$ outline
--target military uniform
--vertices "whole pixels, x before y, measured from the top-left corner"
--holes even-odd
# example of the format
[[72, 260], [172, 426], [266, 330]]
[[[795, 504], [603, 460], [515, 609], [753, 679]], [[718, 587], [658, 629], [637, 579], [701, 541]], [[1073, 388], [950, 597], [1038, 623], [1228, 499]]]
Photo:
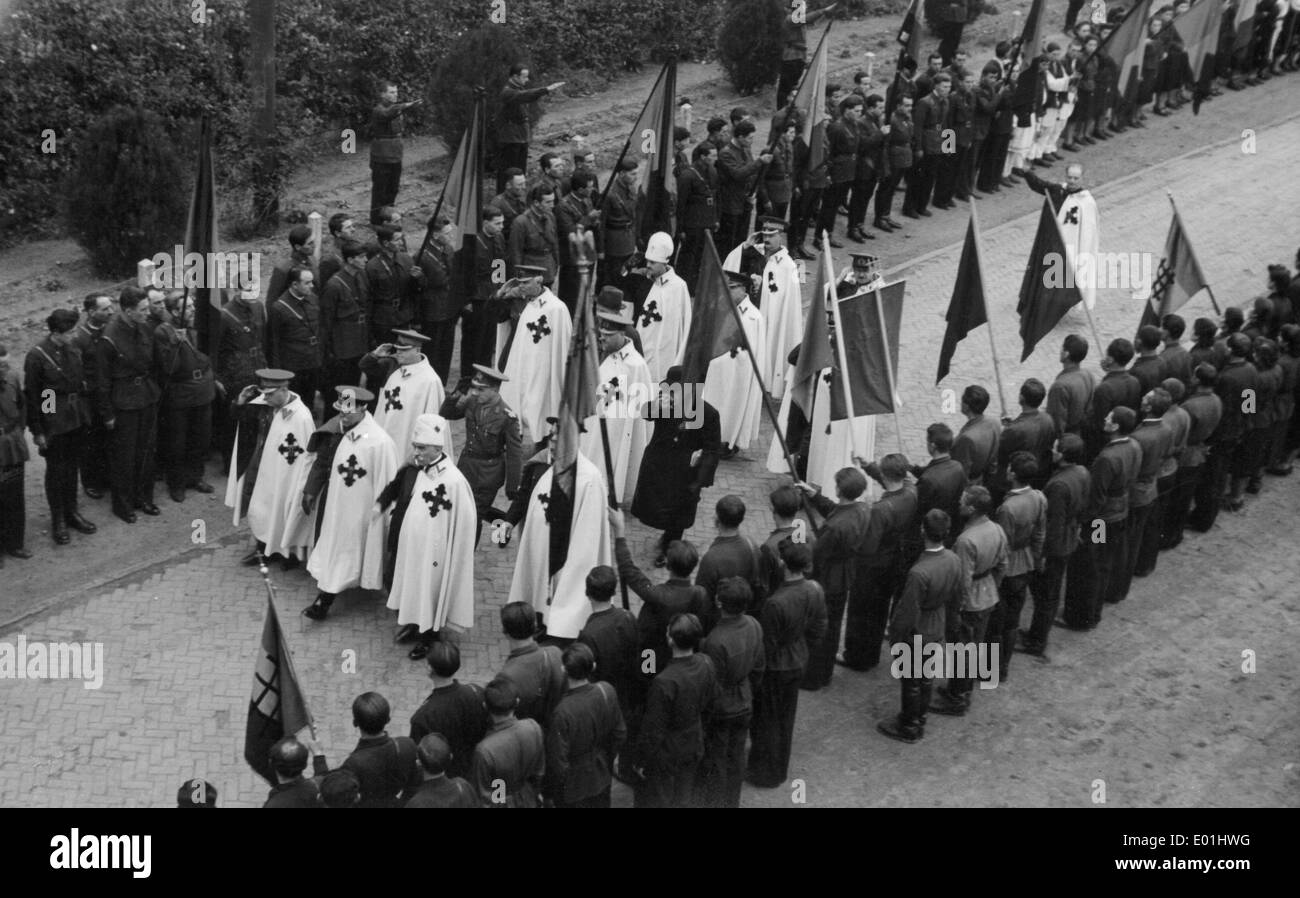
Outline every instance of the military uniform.
[[211, 487], [203, 488], [204, 460], [211, 444], [212, 428], [212, 404], [215, 397], [215, 379], [209, 358], [194, 347], [184, 331], [168, 324], [157, 327], [155, 339], [159, 370], [165, 384], [161, 412], [166, 452], [167, 484], [175, 499], [187, 487], [197, 487], [204, 492], [211, 491]]
[[370, 287], [364, 271], [354, 272], [341, 268], [325, 285], [320, 304], [322, 353], [325, 378], [322, 391], [327, 404], [332, 406], [337, 398], [332, 385], [354, 383], [359, 379], [359, 361], [369, 348], [370, 332]]
[[[233, 401], [246, 387], [257, 383], [256, 371], [266, 367], [266, 338], [267, 324], [265, 307], [260, 301], [237, 299], [222, 306], [216, 358], [216, 379], [224, 391], [224, 398]], [[227, 466], [229, 462], [228, 454], [233, 446], [236, 421], [223, 402], [214, 416], [214, 430]]]
[[604, 255], [599, 271], [599, 281], [596, 288], [611, 285], [627, 290], [621, 271], [623, 265], [636, 250], [637, 198], [633, 188], [628, 187], [616, 175], [614, 183], [607, 193], [604, 205], [599, 245]]
[[104, 420], [114, 422], [111, 437], [111, 476], [114, 512], [124, 518], [133, 518], [136, 507], [153, 506], [154, 480], [154, 462], [158, 405], [161, 391], [157, 378], [153, 330], [146, 324], [136, 324], [120, 314], [107, 324], [98, 347], [96, 384], [98, 411]]
[[320, 311], [317, 299], [312, 292], [299, 299], [287, 291], [271, 303], [268, 313], [269, 361], [272, 367], [291, 371], [295, 375], [290, 388], [301, 397], [304, 404], [313, 414], [316, 396], [321, 386], [323, 357], [322, 351]]
[[5, 553], [23, 549], [25, 537], [25, 504], [24, 489], [25, 463], [30, 456], [23, 430], [26, 418], [25, 397], [16, 376], [11, 374], [0, 378], [0, 565]]
[[85, 433], [80, 465], [82, 486], [94, 498], [98, 498], [109, 489], [109, 433], [93, 401], [96, 390], [97, 356], [97, 345], [103, 333], [103, 327], [96, 328], [88, 322], [82, 321], [74, 330], [72, 344], [80, 355], [85, 383], [85, 393], [90, 420]]
[[522, 450], [519, 420], [497, 392], [477, 399], [456, 391], [444, 400], [438, 414], [449, 420], [465, 419], [466, 425], [466, 443], [457, 461], [457, 466], [468, 480], [473, 491], [480, 529], [483, 519], [494, 520], [502, 514], [491, 506], [503, 484], [508, 499], [514, 499], [520, 486], [522, 467]]
[[85, 436], [91, 422], [90, 405], [87, 395], [81, 354], [74, 345], [59, 346], [48, 336], [28, 353], [25, 364], [25, 383], [28, 426], [34, 435], [43, 436], [46, 442], [44, 454], [46, 461], [45, 489], [53, 524], [53, 533], [57, 542], [67, 542], [65, 523], [72, 517], [78, 521], [77, 529], [85, 531], [77, 507], [78, 471], [85, 448]]
[[1060, 373], [1049, 389], [1046, 410], [1053, 420], [1059, 434], [1072, 433], [1080, 434], [1083, 430], [1087, 413], [1096, 385], [1093, 377], [1090, 373], [1079, 368], [1077, 364], [1069, 363]]
[[[416, 287], [413, 282], [417, 276], [414, 272], [419, 271], [408, 253], [398, 252], [392, 255], [382, 251], [367, 263], [365, 271], [370, 288], [371, 303], [371, 346], [393, 341], [392, 330], [409, 328], [414, 320]], [[422, 270], [417, 277], [424, 277]]]

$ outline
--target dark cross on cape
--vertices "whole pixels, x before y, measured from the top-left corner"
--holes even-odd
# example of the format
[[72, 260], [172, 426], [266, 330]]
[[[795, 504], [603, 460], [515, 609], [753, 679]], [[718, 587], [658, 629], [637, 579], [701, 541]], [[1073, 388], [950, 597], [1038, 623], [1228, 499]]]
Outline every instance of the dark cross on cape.
[[550, 335], [552, 331], [549, 326], [546, 315], [541, 315], [535, 322], [529, 322], [526, 326], [532, 336], [533, 341], [535, 344], [539, 343], [543, 336]]
[[768, 290], [773, 293], [778, 292], [779, 288], [776, 280], [774, 271], [769, 270], [768, 275]]
[[424, 491], [421, 496], [429, 509], [430, 518], [436, 518], [440, 509], [450, 510], [452, 507], [452, 502], [446, 498], [446, 484], [439, 484], [435, 490], [431, 491]]
[[604, 395], [604, 400], [606, 404], [612, 402], [621, 400], [622, 396], [619, 379], [616, 375], [609, 380], [609, 382], [602, 387], [602, 392]]
[[280, 445], [277, 450], [285, 459], [289, 466], [293, 464], [298, 456], [306, 451], [298, 444], [294, 434], [287, 434], [284, 440]]
[[737, 345], [730, 350], [729, 354], [732, 359], [735, 359], [742, 350], [741, 346]]
[[660, 322], [663, 320], [658, 308], [657, 300], [650, 300], [644, 307], [641, 317], [641, 327], [647, 327], [653, 322]]
[[401, 386], [395, 386], [390, 389], [384, 389], [385, 405], [385, 412], [403, 409], [403, 405], [400, 399]]
[[351, 487], [357, 481], [365, 477], [367, 472], [359, 463], [356, 455], [353, 454], [348, 457], [347, 463], [338, 465], [337, 470], [343, 478], [346, 486]]
[[544, 513], [549, 511], [549, 504], [550, 496], [547, 492], [538, 493], [538, 500], [542, 507]]
[[1079, 221], [1078, 215], [1079, 211], [1079, 206], [1076, 204], [1069, 209], [1063, 222], [1067, 224], [1078, 225]]

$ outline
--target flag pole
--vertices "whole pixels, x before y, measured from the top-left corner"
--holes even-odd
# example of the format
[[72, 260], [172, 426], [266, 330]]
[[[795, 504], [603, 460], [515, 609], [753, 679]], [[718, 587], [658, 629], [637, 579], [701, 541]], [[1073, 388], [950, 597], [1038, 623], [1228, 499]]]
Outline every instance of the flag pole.
[[[848, 424], [851, 449], [854, 457], [862, 457], [857, 443], [855, 423], [856, 415], [854, 410], [842, 321], [840, 314], [838, 297], [832, 296], [830, 303], [836, 334], [835, 343], [841, 374], [840, 379], [844, 394], [845, 407], [848, 415]], [[827, 234], [823, 233], [822, 258], [827, 271], [827, 281], [828, 291], [833, 289], [835, 283], [832, 259]]]
[[1005, 394], [992, 327], [991, 315], [987, 305], [987, 299], [983, 289], [984, 271], [985, 271], [982, 247], [982, 241], [978, 224], [975, 199], [969, 199], [975, 246], [976, 257], [981, 279], [981, 300], [984, 304], [985, 324], [989, 339], [994, 370], [1003, 418], [1008, 416]]
[[900, 454], [905, 454], [901, 429], [901, 424], [897, 408], [900, 400], [896, 387], [892, 360], [889, 352], [887, 327], [883, 312], [883, 306], [879, 284], [882, 279], [878, 278], [877, 285], [874, 290], [880, 330], [883, 353], [886, 361], [886, 372], [891, 393], [891, 401], [898, 445]]
[[[277, 615], [277, 631], [282, 633], [278, 624], [278, 615], [275, 609], [275, 601], [276, 591], [269, 577], [269, 571], [266, 561], [266, 555], [259, 555], [259, 573], [263, 579], [267, 594], [269, 614]], [[313, 742], [317, 738], [317, 734], [313, 719], [308, 712], [308, 724]], [[291, 655], [288, 662], [291, 666]], [[293, 735], [288, 732], [283, 735]]]
[[[1181, 216], [1178, 210], [1173, 196], [1171, 191], [1166, 191], [1173, 210], [1174, 217], [1179, 229], [1183, 235], [1187, 246], [1188, 252], [1192, 254], [1190, 238], [1186, 229], [1181, 220]], [[1222, 315], [1222, 312], [1213, 293], [1212, 287], [1206, 282], [1205, 287], [1217, 315]]]
[[[629, 134], [615, 164], [614, 168], [597, 202], [593, 205], [593, 209], [603, 209], [609, 192], [619, 172], [619, 168], [631, 146], [634, 135]], [[638, 121], [646, 109], [667, 73], [669, 62], [664, 65], [649, 94], [646, 101], [637, 117]]]
[[[444, 181], [443, 187], [431, 216], [426, 226], [426, 233], [421, 246], [413, 260], [418, 266], [432, 241], [433, 228], [444, 202], [448, 183]], [[462, 135], [461, 144], [457, 146], [456, 156], [459, 156], [460, 149], [470, 137], [474, 129], [479, 124], [479, 104], [483, 102], [482, 97], [485, 91], [482, 87], [474, 88], [477, 97], [475, 103], [475, 110], [473, 120], [471, 124]], [[474, 167], [473, 177], [481, 177], [477, 167], [477, 160], [466, 159], [465, 177], [470, 176], [469, 168]], [[480, 140], [483, 138], [480, 132]]]

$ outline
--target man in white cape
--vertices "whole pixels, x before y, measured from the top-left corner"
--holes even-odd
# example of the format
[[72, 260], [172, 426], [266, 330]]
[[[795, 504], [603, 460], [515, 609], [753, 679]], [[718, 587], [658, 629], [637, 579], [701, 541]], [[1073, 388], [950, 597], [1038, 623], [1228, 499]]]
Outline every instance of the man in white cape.
[[[391, 436], [400, 456], [407, 453], [416, 419], [422, 414], [437, 414], [445, 398], [444, 385], [426, 356], [422, 354], [423, 344], [430, 339], [418, 331], [394, 329], [394, 343], [381, 345], [361, 359], [360, 367], [366, 378], [366, 387], [373, 389], [383, 384], [376, 392], [377, 401], [374, 414], [375, 421]], [[454, 451], [448, 434], [447, 452]]]
[[1056, 211], [1069, 267], [1067, 274], [1078, 287], [1088, 310], [1095, 308], [1099, 258], [1099, 217], [1095, 199], [1083, 185], [1084, 167], [1078, 163], [1070, 163], [1066, 169], [1066, 181], [1057, 183], [1049, 182], [1032, 172], [1020, 171], [1027, 185], [1035, 192], [1049, 196]]
[[523, 426], [523, 445], [541, 440], [548, 432], [547, 419], [557, 414], [563, 387], [564, 369], [572, 333], [572, 320], [566, 305], [541, 283], [544, 270], [522, 264], [515, 269], [522, 276], [506, 283], [497, 294], [496, 302], [511, 302], [518, 310], [516, 319], [514, 310], [498, 328], [496, 368], [507, 376], [500, 393], [507, 405], [517, 413]]
[[409, 652], [412, 660], [422, 660], [442, 629], [464, 632], [474, 623], [473, 559], [478, 525], [473, 492], [464, 475], [443, 450], [449, 431], [448, 422], [442, 416], [427, 414], [419, 416], [413, 430], [411, 447], [421, 468], [412, 490], [411, 501], [401, 522], [392, 585], [387, 603], [388, 609], [398, 611], [398, 625], [415, 625], [420, 633], [419, 643]]
[[607, 514], [607, 486], [601, 469], [579, 451], [578, 456], [570, 542], [565, 564], [553, 577], [549, 576], [550, 525], [545, 516], [550, 499], [554, 467], [549, 467], [538, 479], [529, 499], [508, 601], [527, 601], [543, 616], [548, 635], [559, 638], [577, 638], [591, 609], [585, 594], [585, 578], [594, 566], [611, 564], [612, 551]]
[[644, 405], [658, 396], [658, 387], [651, 379], [647, 363], [636, 350], [624, 329], [632, 322], [621, 313], [601, 309], [597, 314], [601, 357], [597, 398], [598, 413], [585, 421], [579, 449], [588, 458], [598, 463], [604, 472], [604, 452], [600, 417], [604, 419], [609, 438], [609, 450], [613, 468], [616, 497], [620, 503], [630, 502], [633, 497], [650, 429], [643, 415]]
[[[232, 470], [227, 482], [225, 505], [234, 509], [233, 523], [237, 526], [246, 518], [257, 546], [242, 560], [245, 565], [261, 564], [269, 556], [280, 555], [286, 570], [305, 560], [312, 536], [310, 523], [299, 512], [299, 504], [314, 457], [307, 450], [315, 426], [311, 413], [297, 395], [288, 389], [293, 373], [277, 369], [261, 369], [255, 372], [260, 382], [244, 388], [233, 403], [232, 415], [237, 421], [232, 457]], [[251, 452], [240, 453], [240, 442], [251, 447]]]
[[[746, 448], [759, 432], [762, 410], [762, 390], [755, 376], [753, 366], [744, 349], [740, 348], [710, 361], [702, 399], [718, 409], [722, 442], [727, 446], [722, 457], [727, 458]], [[760, 371], [766, 370], [766, 332], [762, 315], [748, 299], [749, 276], [728, 268], [726, 274], [732, 300], [737, 306], [743, 328]]]
[[334, 409], [340, 413], [314, 432], [309, 448], [316, 456], [303, 493], [301, 511], [309, 517], [316, 515], [316, 539], [306, 571], [317, 580], [318, 594], [313, 604], [302, 612], [312, 620], [324, 620], [337, 594], [355, 587], [372, 590], [382, 588], [384, 552], [387, 518], [370, 514], [373, 504], [398, 470], [399, 456], [392, 439], [366, 410], [365, 403], [373, 401], [374, 394], [358, 386], [338, 386]]
[[674, 249], [672, 240], [666, 232], [655, 232], [649, 239], [645, 253], [646, 261], [646, 273], [652, 283], [636, 323], [645, 361], [654, 384], [662, 381], [668, 369], [681, 363], [692, 317], [691, 300], [687, 284], [669, 264]]
[[[766, 257], [759, 286], [761, 311], [766, 335], [766, 364], [761, 370], [769, 393], [775, 401], [783, 396], [787, 386], [787, 357], [791, 350], [801, 342], [803, 334], [803, 298], [798, 265], [791, 256], [786, 246], [786, 221], [772, 216], [762, 216], [761, 221], [762, 247]], [[732, 252], [739, 258], [747, 243]], [[727, 263], [730, 270], [741, 270]]]

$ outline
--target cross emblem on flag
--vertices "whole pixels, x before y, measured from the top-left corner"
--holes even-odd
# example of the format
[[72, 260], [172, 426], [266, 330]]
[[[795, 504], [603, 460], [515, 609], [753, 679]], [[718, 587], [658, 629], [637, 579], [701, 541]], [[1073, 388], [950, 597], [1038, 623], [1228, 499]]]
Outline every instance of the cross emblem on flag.
[[1168, 294], [1169, 288], [1173, 285], [1175, 278], [1174, 272], [1167, 259], [1162, 259], [1158, 265], [1155, 278], [1152, 286], [1151, 297], [1152, 304], [1155, 309], [1159, 310]]
[[338, 465], [337, 470], [343, 478], [346, 486], [351, 487], [356, 482], [366, 476], [367, 472], [359, 463], [356, 455], [353, 454], [348, 457], [347, 463]]
[[658, 309], [657, 300], [650, 300], [644, 307], [641, 317], [641, 327], [647, 327], [653, 322], [662, 322], [662, 316]]
[[297, 457], [305, 451], [298, 443], [293, 434], [287, 434], [284, 440], [276, 450], [284, 457], [286, 462], [291, 465], [295, 462]]
[[526, 326], [531, 333], [534, 344], [538, 344], [543, 337], [551, 334], [551, 330], [548, 323], [546, 315], [542, 315], [535, 322], [529, 322]]
[[385, 407], [385, 412], [403, 409], [403, 405], [400, 399], [401, 386], [395, 386], [390, 389], [384, 389]]
[[440, 509], [450, 510], [452, 507], [452, 502], [446, 498], [446, 488], [445, 484], [439, 484], [435, 491], [424, 491], [421, 496], [429, 509], [430, 518], [436, 518]]

